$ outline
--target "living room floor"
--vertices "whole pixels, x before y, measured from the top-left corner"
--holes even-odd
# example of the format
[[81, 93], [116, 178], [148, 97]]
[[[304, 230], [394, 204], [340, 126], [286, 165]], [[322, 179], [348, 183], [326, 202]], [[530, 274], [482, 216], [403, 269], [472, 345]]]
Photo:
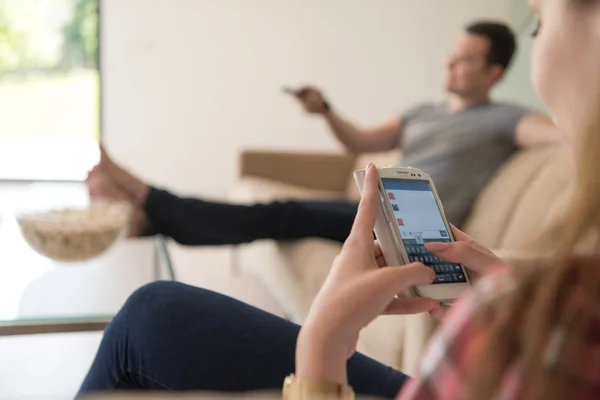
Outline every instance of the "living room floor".
[[[5, 337], [0, 339], [0, 399], [55, 399], [72, 398], [91, 363], [101, 338], [101, 332], [86, 333]], [[283, 315], [274, 300], [267, 292], [256, 277], [246, 275], [231, 268], [231, 256], [228, 248], [186, 248], [171, 244], [170, 249], [177, 276], [179, 281], [227, 294], [278, 315]]]

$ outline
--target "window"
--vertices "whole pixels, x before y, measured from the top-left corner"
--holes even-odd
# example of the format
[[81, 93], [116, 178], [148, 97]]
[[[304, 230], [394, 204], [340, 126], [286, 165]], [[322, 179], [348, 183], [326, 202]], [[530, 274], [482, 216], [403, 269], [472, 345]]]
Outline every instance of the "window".
[[0, 0], [0, 179], [37, 180], [80, 180], [97, 159], [97, 143], [100, 132], [100, 88], [98, 64], [99, 32], [99, 0]]

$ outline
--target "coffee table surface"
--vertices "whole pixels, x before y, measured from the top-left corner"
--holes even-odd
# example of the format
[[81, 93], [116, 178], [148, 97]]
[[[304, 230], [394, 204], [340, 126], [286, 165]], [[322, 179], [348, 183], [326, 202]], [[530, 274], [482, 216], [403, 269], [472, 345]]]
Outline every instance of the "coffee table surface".
[[[127, 240], [121, 240], [110, 250], [96, 259], [77, 263], [62, 263], [53, 261], [38, 254], [25, 243], [10, 207], [5, 207], [0, 219], [0, 336], [7, 335], [102, 330], [120, 308], [128, 296], [140, 286], [161, 279], [173, 280], [173, 271], [163, 237]], [[47, 185], [46, 190], [53, 188]]]

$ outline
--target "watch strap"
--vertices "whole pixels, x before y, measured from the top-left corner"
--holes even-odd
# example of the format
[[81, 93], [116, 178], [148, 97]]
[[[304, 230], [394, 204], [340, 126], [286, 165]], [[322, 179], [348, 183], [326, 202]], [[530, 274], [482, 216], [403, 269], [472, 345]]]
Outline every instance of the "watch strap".
[[342, 385], [324, 381], [304, 379], [298, 379], [293, 373], [285, 379], [283, 387], [283, 400], [306, 400], [310, 399], [319, 400], [355, 400], [355, 395], [353, 389], [348, 385]]

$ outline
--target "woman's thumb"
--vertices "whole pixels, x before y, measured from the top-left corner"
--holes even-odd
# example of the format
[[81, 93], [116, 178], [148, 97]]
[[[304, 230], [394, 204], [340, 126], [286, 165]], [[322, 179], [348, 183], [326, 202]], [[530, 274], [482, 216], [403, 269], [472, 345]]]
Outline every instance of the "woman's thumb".
[[384, 267], [380, 269], [381, 273], [381, 278], [390, 288], [395, 294], [399, 293], [411, 286], [426, 285], [432, 283], [435, 278], [435, 273], [433, 269], [425, 266], [421, 263], [414, 263], [403, 266]]

